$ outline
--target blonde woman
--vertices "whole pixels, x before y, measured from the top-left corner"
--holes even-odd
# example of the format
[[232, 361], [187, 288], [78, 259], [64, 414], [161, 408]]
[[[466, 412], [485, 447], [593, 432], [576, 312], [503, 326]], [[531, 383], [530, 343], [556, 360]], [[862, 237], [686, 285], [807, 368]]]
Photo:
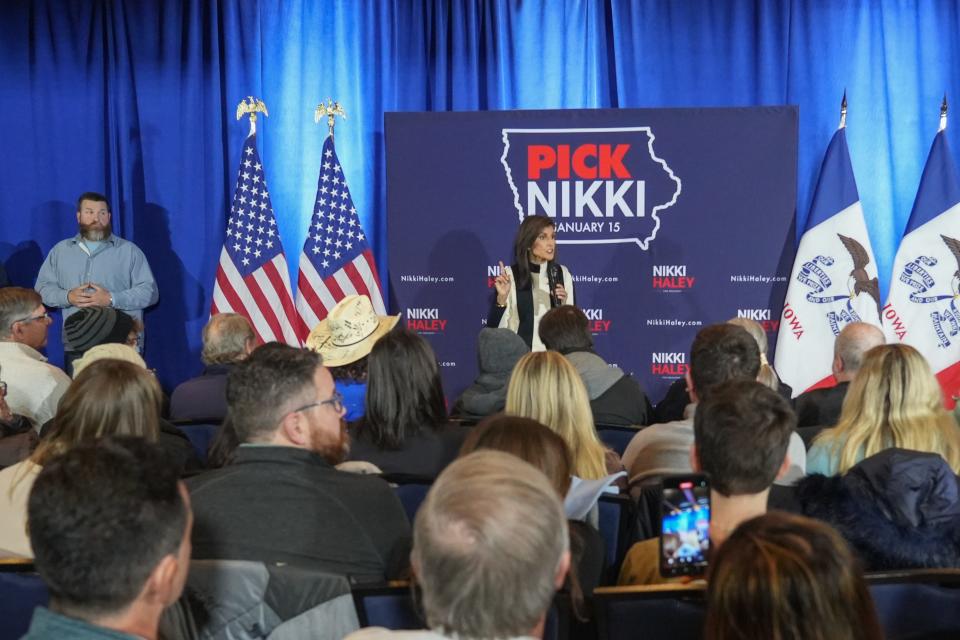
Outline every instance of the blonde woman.
[[26, 510], [28, 494], [42, 467], [51, 459], [80, 443], [111, 435], [139, 436], [153, 442], [159, 441], [159, 417], [162, 395], [154, 376], [144, 368], [124, 361], [105, 359], [91, 364], [80, 372], [61, 399], [51, 433], [28, 459], [0, 471], [0, 556], [33, 557], [26, 530]]
[[598, 437], [595, 429], [587, 390], [573, 365], [557, 352], [530, 352], [521, 359], [513, 370], [507, 392], [505, 414], [534, 419], [550, 428], [563, 439], [574, 456], [573, 474], [583, 479], [600, 479], [623, 468], [615, 453], [604, 448]]
[[875, 347], [866, 353], [862, 366], [848, 389], [837, 426], [821, 433], [815, 440], [808, 453], [807, 472], [828, 475], [843, 474], [860, 461], [888, 448], [894, 447], [940, 454], [955, 472], [960, 472], [960, 430], [950, 414], [943, 407], [941, 389], [927, 362], [917, 350], [905, 344], [891, 344]]
[[[766, 332], [757, 321], [747, 318], [737, 318], [728, 319], [727, 324], [738, 326], [746, 330], [756, 342], [760, 351], [761, 367], [757, 377], [757, 381], [775, 391], [781, 392], [788, 400], [793, 392], [787, 385], [783, 384], [767, 358], [768, 346], [768, 340]], [[787, 388], [785, 393], [780, 390], [782, 386]]]

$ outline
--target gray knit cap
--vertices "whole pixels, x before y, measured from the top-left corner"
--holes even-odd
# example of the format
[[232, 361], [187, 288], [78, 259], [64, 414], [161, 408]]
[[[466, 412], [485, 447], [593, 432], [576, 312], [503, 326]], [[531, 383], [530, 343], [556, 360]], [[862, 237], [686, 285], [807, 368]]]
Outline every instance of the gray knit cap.
[[64, 322], [65, 342], [65, 348], [70, 351], [83, 352], [97, 345], [109, 343], [125, 343], [134, 323], [133, 318], [127, 314], [110, 307], [84, 307], [73, 314]]

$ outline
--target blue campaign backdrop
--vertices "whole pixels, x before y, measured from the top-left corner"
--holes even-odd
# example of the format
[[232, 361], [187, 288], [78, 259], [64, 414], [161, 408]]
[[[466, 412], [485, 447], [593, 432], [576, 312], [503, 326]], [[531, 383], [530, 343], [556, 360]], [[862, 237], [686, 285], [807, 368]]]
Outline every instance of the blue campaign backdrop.
[[[5, 36], [0, 40], [0, 98], [4, 119], [0, 165], [0, 257], [15, 284], [31, 285], [43, 256], [55, 242], [74, 233], [74, 199], [82, 190], [102, 190], [112, 199], [116, 231], [142, 246], [157, 274], [162, 301], [147, 314], [147, 359], [168, 387], [198, 370], [197, 356], [246, 125], [233, 120], [237, 101], [251, 93], [265, 100], [271, 115], [260, 124], [261, 152], [290, 265], [295, 265], [309, 221], [325, 127], [312, 123], [312, 107], [330, 95], [343, 103], [351, 119], [337, 126], [338, 152], [385, 281], [387, 261], [384, 113], [391, 111], [449, 111], [519, 109], [799, 105], [797, 228], [803, 228], [818, 164], [837, 123], [839, 99], [846, 88], [850, 103], [848, 142], [876, 254], [884, 299], [893, 255], [909, 213], [944, 91], [951, 97], [960, 90], [960, 2], [855, 2], [770, 0], [684, 3], [659, 1], [553, 0], [549, 2], [414, 0], [354, 3], [311, 0], [99, 0], [35, 0], [3, 4], [0, 14]], [[49, 352], [58, 361], [60, 348], [55, 327]]]
[[670, 383], [686, 374], [691, 336], [702, 326], [734, 317], [752, 317], [775, 337], [794, 255], [797, 124], [797, 107], [492, 111], [486, 112], [388, 114], [386, 118], [390, 287], [403, 324], [430, 338], [442, 367], [446, 392], [456, 397], [476, 375], [475, 337], [493, 304], [493, 282], [501, 262], [511, 264], [513, 237], [526, 215], [550, 215], [555, 222], [558, 243], [557, 260], [571, 270], [574, 300], [587, 316], [596, 352], [635, 376], [655, 399], [663, 395]]

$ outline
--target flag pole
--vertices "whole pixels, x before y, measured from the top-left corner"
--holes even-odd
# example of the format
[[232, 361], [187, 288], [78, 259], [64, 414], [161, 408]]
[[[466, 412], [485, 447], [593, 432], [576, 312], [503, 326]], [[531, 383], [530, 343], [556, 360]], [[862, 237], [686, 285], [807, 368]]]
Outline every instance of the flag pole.
[[846, 125], [847, 105], [846, 89], [844, 91], [841, 104], [840, 117], [840, 121], [838, 129], [844, 129]]
[[940, 118], [938, 132], [945, 130], [947, 125], [947, 114], [948, 106], [946, 97], [945, 93], [943, 99], [941, 106], [940, 113]]
[[346, 120], [347, 116], [340, 103], [328, 98], [325, 105], [322, 101], [316, 108], [314, 114], [315, 123], [319, 124], [322, 118], [326, 116], [328, 127], [329, 135], [332, 139], [334, 135], [335, 117], [339, 116]]
[[256, 129], [257, 113], [263, 113], [265, 117], [269, 115], [267, 109], [263, 101], [252, 96], [248, 96], [246, 100], [242, 100], [238, 105], [236, 113], [236, 119], [239, 120], [245, 114], [249, 116], [250, 128], [248, 137], [255, 135]]

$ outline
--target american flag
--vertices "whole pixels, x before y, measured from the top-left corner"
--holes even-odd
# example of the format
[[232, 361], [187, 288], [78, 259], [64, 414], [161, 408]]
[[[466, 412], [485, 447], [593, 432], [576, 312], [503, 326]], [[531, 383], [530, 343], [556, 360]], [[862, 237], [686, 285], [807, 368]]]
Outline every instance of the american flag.
[[323, 146], [322, 161], [314, 210], [307, 236], [299, 262], [298, 288], [296, 306], [305, 325], [312, 328], [322, 320], [338, 301], [350, 294], [368, 295], [377, 314], [385, 315], [385, 310], [375, 263], [363, 231], [334, 147], [333, 136], [328, 136]]
[[286, 259], [282, 247], [261, 161], [256, 146], [256, 135], [250, 135], [245, 141], [223, 249], [221, 253], [214, 291], [211, 313], [234, 312], [249, 318], [262, 342], [275, 341], [300, 346], [307, 332], [294, 309]]

